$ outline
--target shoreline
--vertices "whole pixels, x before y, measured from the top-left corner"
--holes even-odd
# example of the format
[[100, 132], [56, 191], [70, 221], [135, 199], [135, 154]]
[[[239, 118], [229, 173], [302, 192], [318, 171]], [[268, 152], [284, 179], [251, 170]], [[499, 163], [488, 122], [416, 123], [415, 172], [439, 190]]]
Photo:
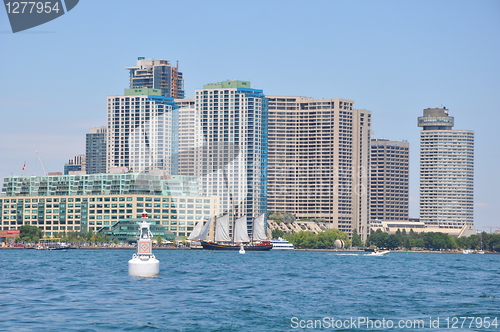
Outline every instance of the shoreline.
[[[136, 247], [126, 246], [118, 246], [114, 247], [104, 246], [82, 246], [80, 247], [71, 247], [66, 250], [136, 250]], [[462, 250], [445, 250], [441, 251], [437, 250], [436, 251], [426, 250], [390, 250], [391, 253], [421, 253], [444, 254], [462, 254]], [[364, 250], [336, 249], [295, 249], [289, 251], [300, 251], [323, 252], [353, 253], [363, 253], [368, 252]], [[204, 250], [199, 248], [181, 247], [153, 247], [153, 250], [195, 250], [197, 251]], [[11, 250], [15, 249], [22, 250], [36, 250], [35, 248], [15, 247], [0, 247], [0, 251], [2, 249]], [[484, 254], [500, 254], [499, 252], [492, 252], [488, 251]], [[471, 254], [477, 254], [476, 252]]]

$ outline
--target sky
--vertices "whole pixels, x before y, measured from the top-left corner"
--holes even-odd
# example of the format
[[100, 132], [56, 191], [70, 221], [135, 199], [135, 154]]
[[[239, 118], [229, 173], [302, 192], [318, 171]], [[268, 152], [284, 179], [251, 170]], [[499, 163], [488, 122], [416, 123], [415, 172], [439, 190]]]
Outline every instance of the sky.
[[268, 95], [306, 96], [316, 98], [344, 98], [354, 100], [354, 108], [372, 110], [374, 138], [410, 141], [410, 217], [418, 217], [419, 175], [419, 134], [417, 120], [425, 108], [445, 106], [455, 119], [455, 129], [475, 130], [475, 226], [486, 231], [500, 229], [500, 154], [499, 141], [500, 106], [497, 99], [500, 93], [500, 0], [410, 0], [406, 1], [392, 0], [310, 0], [199, 1], [137, 0], [82, 0], [71, 11], [54, 20], [23, 32], [13, 33], [5, 10], [0, 8], [0, 176], [43, 174], [41, 163], [47, 171], [62, 172], [64, 164], [76, 155], [85, 154], [85, 135], [90, 128], [106, 125], [106, 97], [121, 94], [128, 84], [128, 72], [125, 67], [135, 65], [137, 57], [179, 61], [179, 67], [184, 76], [186, 96], [193, 97], [193, 92], [205, 84], [231, 79], [247, 80]]

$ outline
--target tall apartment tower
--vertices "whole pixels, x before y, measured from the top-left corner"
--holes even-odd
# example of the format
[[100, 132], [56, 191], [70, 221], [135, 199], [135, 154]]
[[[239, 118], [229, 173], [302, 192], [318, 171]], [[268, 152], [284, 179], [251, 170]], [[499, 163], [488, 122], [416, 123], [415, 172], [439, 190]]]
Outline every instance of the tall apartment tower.
[[232, 80], [219, 83], [205, 85], [203, 89], [195, 90], [195, 106], [200, 119], [204, 142], [202, 148], [197, 148], [200, 168], [197, 172], [200, 189], [199, 193], [205, 195], [217, 195], [220, 199], [220, 214], [230, 212], [237, 217], [246, 215], [250, 224], [251, 219], [267, 211], [266, 203], [267, 199], [267, 120], [268, 114], [267, 101], [262, 90], [252, 89], [249, 81], [237, 81]]
[[422, 128], [420, 138], [420, 220], [431, 226], [443, 228], [443, 232], [448, 228], [473, 228], [474, 137], [474, 132], [467, 130], [453, 130], [454, 118], [449, 116], [447, 108], [428, 108], [423, 110], [423, 116], [418, 118], [418, 126]]
[[371, 111], [353, 109], [353, 101], [345, 99], [317, 99], [301, 97], [268, 96], [269, 110], [269, 144], [268, 211], [273, 212], [287, 212], [295, 214], [299, 218], [308, 218], [323, 219], [333, 227], [350, 234], [354, 229], [366, 240], [368, 232], [368, 158], [371, 130]]
[[107, 143], [106, 139], [107, 127], [101, 127], [97, 128], [91, 128], [86, 135], [86, 174], [99, 174], [106, 173], [106, 153]]
[[130, 71], [130, 89], [146, 88], [157, 89], [161, 89], [161, 96], [170, 97], [178, 99], [182, 99], [185, 95], [184, 90], [184, 82], [182, 73], [178, 70], [178, 64], [175, 66], [171, 65], [169, 61], [165, 60], [146, 59], [143, 57], [139, 57], [135, 66], [125, 68]]
[[370, 162], [370, 220], [395, 221], [408, 221], [409, 215], [409, 143], [405, 141], [401, 142], [382, 139], [371, 139]]
[[179, 175], [190, 176], [195, 177], [200, 167], [199, 162], [196, 156], [197, 152], [197, 148], [203, 147], [204, 141], [203, 134], [201, 128], [201, 121], [199, 112], [196, 111], [194, 98], [184, 99], [176, 99], [175, 101], [179, 108]]
[[114, 167], [125, 168], [131, 172], [150, 172], [154, 170], [161, 170], [170, 175], [178, 175], [178, 107], [175, 103], [173, 98], [163, 96], [159, 89], [144, 89], [125, 89], [125, 96], [110, 96], [107, 100], [108, 114], [107, 137], [107, 173], [111, 172]]

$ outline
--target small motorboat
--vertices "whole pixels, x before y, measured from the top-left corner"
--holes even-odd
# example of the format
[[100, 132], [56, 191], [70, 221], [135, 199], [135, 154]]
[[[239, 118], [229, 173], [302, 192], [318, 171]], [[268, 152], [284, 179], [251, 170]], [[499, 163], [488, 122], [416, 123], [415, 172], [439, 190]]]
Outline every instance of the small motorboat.
[[384, 256], [390, 252], [391, 251], [386, 250], [384, 251], [380, 251], [374, 250], [374, 251], [368, 254], [365, 254], [365, 256]]

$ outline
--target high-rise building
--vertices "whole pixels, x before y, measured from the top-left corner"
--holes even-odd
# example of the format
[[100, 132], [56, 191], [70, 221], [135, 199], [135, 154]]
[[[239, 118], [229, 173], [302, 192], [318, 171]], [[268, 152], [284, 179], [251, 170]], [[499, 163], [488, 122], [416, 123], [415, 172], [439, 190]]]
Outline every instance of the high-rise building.
[[95, 174], [106, 173], [106, 149], [107, 143], [106, 139], [107, 127], [101, 127], [97, 128], [91, 128], [86, 135], [86, 174]]
[[401, 142], [382, 139], [371, 139], [370, 162], [370, 220], [391, 221], [395, 220], [400, 221], [408, 221], [409, 215], [409, 143], [405, 141]]
[[289, 212], [302, 219], [313, 219], [322, 220], [332, 227], [350, 234], [354, 229], [365, 239], [368, 233], [368, 154], [370, 141], [371, 119], [371, 111], [353, 109], [353, 101], [345, 99], [317, 99], [300, 97], [268, 96], [269, 110], [269, 153], [268, 210], [272, 212]]
[[125, 68], [130, 71], [130, 89], [148, 88], [155, 89], [160, 89], [162, 96], [180, 99], [184, 98], [184, 82], [182, 73], [178, 69], [178, 64], [175, 66], [171, 65], [169, 61], [165, 60], [146, 59], [143, 57], [139, 57], [135, 66]]
[[196, 111], [195, 104], [195, 99], [176, 99], [175, 101], [179, 107], [179, 174], [188, 176], [195, 177], [199, 169], [199, 161], [197, 158], [197, 148], [203, 147], [204, 141], [203, 134], [201, 128], [200, 114]]
[[205, 85], [203, 89], [195, 90], [195, 106], [201, 122], [201, 128], [203, 135], [203, 146], [197, 149], [197, 157], [200, 163], [200, 167], [197, 172], [200, 189], [199, 193], [206, 195], [216, 195], [220, 197], [220, 214], [229, 212], [237, 217], [247, 215], [250, 224], [251, 219], [267, 211], [266, 203], [267, 199], [267, 101], [262, 90], [252, 89], [248, 81], [229, 81]]
[[442, 228], [445, 233], [446, 228], [457, 229], [473, 229], [473, 223], [474, 137], [474, 132], [469, 130], [453, 130], [454, 118], [449, 116], [447, 108], [428, 108], [423, 111], [423, 116], [418, 118], [418, 126], [422, 128], [420, 138], [420, 220], [429, 226]]
[[159, 89], [125, 89], [125, 96], [108, 96], [107, 157], [107, 174], [115, 167], [124, 167], [133, 172], [140, 172], [156, 170], [161, 170], [171, 175], [177, 175], [178, 171], [178, 107], [175, 103], [173, 98], [162, 96]]
[[78, 155], [73, 158], [68, 160], [68, 161], [64, 166], [64, 175], [73, 174], [77, 172], [81, 174], [86, 174], [86, 156], [84, 155]]

